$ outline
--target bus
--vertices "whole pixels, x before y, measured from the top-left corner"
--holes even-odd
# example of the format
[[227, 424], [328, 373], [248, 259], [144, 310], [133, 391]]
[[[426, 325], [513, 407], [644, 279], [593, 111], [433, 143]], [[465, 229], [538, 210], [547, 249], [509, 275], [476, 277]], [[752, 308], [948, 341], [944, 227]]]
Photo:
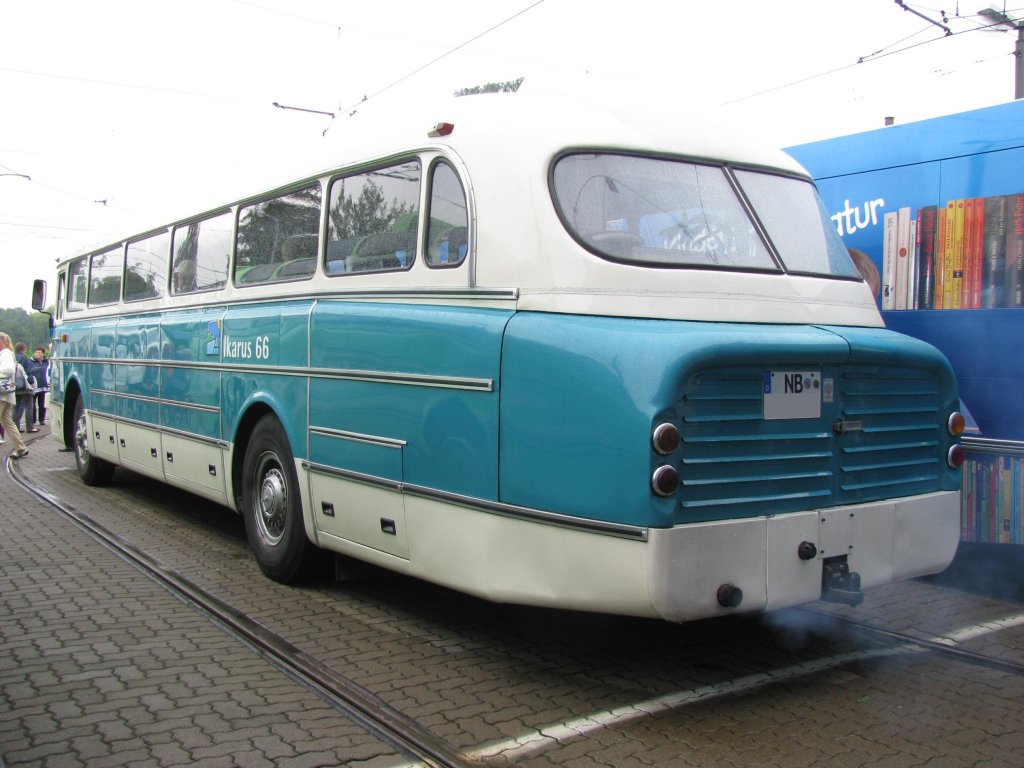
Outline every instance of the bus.
[[[253, 195], [112, 239], [58, 264], [52, 355], [54, 432], [73, 453], [83, 482], [107, 484], [118, 466], [184, 489], [240, 512], [254, 558], [268, 578], [288, 583], [305, 577], [324, 552], [360, 560], [493, 601], [683, 621], [830, 600], [858, 605], [866, 588], [945, 569], [958, 546], [961, 424], [955, 379], [945, 358], [927, 343], [886, 331], [868, 287], [835, 232], [807, 173], [785, 154], [673, 110], [566, 104], [520, 91], [452, 97], [421, 122], [410, 116], [325, 147], [321, 163]], [[36, 281], [33, 304], [45, 306], [46, 283]]]

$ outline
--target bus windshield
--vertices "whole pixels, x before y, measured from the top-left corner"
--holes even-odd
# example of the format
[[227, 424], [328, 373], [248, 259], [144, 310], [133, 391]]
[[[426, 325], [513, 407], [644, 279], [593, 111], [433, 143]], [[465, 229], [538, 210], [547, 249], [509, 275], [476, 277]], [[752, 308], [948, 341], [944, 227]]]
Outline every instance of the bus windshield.
[[[601, 257], [643, 265], [782, 272], [849, 278], [860, 277], [808, 181], [752, 170], [731, 171], [722, 166], [608, 153], [576, 153], [561, 157], [554, 165], [552, 183], [555, 201], [565, 225], [578, 240]], [[739, 185], [782, 263], [773, 255], [735, 187]]]

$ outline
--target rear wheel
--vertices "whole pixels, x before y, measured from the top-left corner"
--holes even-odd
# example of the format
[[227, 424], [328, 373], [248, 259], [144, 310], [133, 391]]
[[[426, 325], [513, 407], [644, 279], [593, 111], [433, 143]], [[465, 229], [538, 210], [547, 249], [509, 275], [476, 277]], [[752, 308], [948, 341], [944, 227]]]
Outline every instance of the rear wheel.
[[75, 402], [72, 440], [78, 473], [85, 484], [91, 486], [103, 486], [110, 482], [115, 468], [114, 464], [94, 456], [89, 449], [89, 437], [85, 411], [81, 397]]
[[242, 479], [242, 511], [249, 545], [261, 569], [268, 577], [283, 583], [294, 582], [308, 575], [314, 560], [315, 548], [306, 535], [293, 458], [286, 435], [279, 421], [274, 416], [265, 416], [257, 424], [246, 449]]

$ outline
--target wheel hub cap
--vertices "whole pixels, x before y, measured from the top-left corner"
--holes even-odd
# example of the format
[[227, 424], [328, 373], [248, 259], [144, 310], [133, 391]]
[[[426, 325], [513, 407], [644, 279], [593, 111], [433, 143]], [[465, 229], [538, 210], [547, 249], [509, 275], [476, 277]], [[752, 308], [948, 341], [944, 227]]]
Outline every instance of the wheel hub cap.
[[259, 494], [257, 518], [261, 533], [268, 543], [273, 544], [279, 542], [283, 533], [286, 516], [287, 500], [287, 491], [284, 477], [279, 469], [275, 468], [270, 470], [263, 476]]

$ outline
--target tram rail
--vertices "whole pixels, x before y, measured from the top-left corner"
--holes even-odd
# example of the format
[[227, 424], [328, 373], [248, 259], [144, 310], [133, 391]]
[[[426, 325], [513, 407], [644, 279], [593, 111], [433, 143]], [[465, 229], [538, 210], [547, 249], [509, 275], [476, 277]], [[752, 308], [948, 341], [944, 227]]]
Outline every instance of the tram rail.
[[803, 606], [797, 610], [843, 624], [877, 636], [881, 636], [899, 645], [918, 646], [925, 650], [954, 658], [967, 663], [980, 665], [1017, 675], [1024, 675], [1024, 663], [1016, 662], [964, 649], [956, 646], [953, 641], [943, 638], [924, 638], [910, 634], [893, 630], [866, 622], [809, 607]]
[[289, 677], [317, 693], [320, 697], [373, 735], [426, 768], [476, 768], [480, 765], [414, 721], [389, 706], [378, 697], [350, 679], [325, 666], [286, 640], [207, 591], [180, 573], [172, 570], [57, 496], [26, 481], [16, 461], [7, 456], [5, 462], [6, 471], [14, 482], [82, 529], [108, 549], [137, 568], [180, 599], [208, 617], [230, 635], [252, 649]]

